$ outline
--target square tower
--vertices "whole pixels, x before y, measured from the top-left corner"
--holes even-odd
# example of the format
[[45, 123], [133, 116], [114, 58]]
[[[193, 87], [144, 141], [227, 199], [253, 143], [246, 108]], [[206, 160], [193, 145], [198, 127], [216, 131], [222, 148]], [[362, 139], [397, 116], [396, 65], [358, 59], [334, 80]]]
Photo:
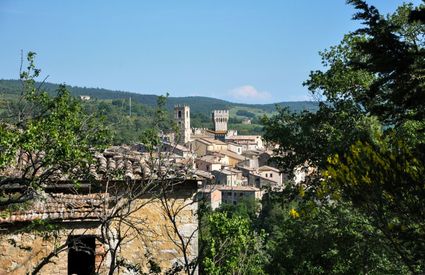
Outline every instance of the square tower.
[[178, 143], [183, 144], [185, 144], [190, 141], [191, 130], [190, 123], [190, 107], [186, 105], [177, 105], [175, 106], [174, 107], [174, 117], [176, 122], [179, 129]]
[[229, 117], [229, 111], [227, 110], [214, 110], [212, 113], [212, 118], [214, 126], [214, 131], [225, 132], [227, 132], [227, 125]]

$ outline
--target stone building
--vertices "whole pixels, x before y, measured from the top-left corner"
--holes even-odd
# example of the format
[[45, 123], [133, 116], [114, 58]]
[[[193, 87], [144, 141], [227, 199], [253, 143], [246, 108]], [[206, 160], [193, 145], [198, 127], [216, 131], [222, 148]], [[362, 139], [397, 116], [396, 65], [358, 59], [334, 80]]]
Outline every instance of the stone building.
[[214, 131], [227, 132], [227, 126], [229, 118], [229, 111], [227, 110], [214, 110], [212, 113], [212, 119], [214, 127]]
[[174, 117], [178, 127], [179, 127], [179, 137], [177, 137], [177, 141], [181, 144], [185, 144], [189, 142], [191, 137], [191, 132], [192, 132], [190, 124], [190, 107], [186, 105], [176, 105], [174, 108]]
[[205, 138], [197, 138], [190, 142], [189, 147], [193, 152], [195, 152], [198, 157], [201, 157], [214, 152], [218, 152], [223, 150], [227, 150], [227, 144], [224, 142], [212, 138], [208, 138], [204, 137]]
[[256, 187], [250, 186], [238, 186], [216, 185], [208, 185], [199, 190], [198, 196], [213, 209], [217, 208], [223, 204], [231, 204], [235, 205], [242, 201], [260, 201], [263, 195], [263, 191]]
[[260, 150], [264, 149], [264, 146], [262, 137], [258, 135], [243, 135], [229, 136], [229, 135], [225, 138], [227, 143], [228, 142], [229, 142], [238, 144], [243, 146], [243, 150]]
[[224, 141], [227, 134], [228, 130], [227, 126], [229, 118], [229, 111], [227, 110], [214, 110], [212, 112], [213, 130], [214, 138], [218, 140]]
[[269, 166], [265, 165], [258, 168], [258, 174], [265, 178], [267, 178], [272, 181], [276, 182], [278, 185], [282, 185], [283, 181], [283, 179], [281, 171], [279, 169]]
[[[160, 168], [155, 172], [142, 153], [121, 147], [116, 147], [96, 155], [96, 162], [89, 167], [92, 180], [79, 181], [78, 187], [62, 174], [55, 181], [43, 188], [43, 192], [38, 192], [30, 200], [0, 208], [0, 274], [28, 274], [40, 266], [40, 274], [104, 274], [116, 264], [115, 274], [128, 274], [137, 269], [143, 272], [148, 272], [150, 263], [156, 262], [163, 273], [177, 266], [185, 266], [190, 261], [195, 261], [198, 254], [197, 213], [198, 206], [195, 194], [202, 179], [194, 173], [186, 173], [171, 160], [165, 165], [167, 171]], [[9, 169], [0, 172], [1, 186], [2, 192], [11, 196], [20, 193], [23, 187], [19, 177], [19, 168]], [[182, 247], [187, 247], [183, 252]]]
[[238, 186], [242, 185], [242, 171], [241, 171], [234, 169], [223, 169], [219, 170], [215, 170], [211, 171], [212, 175], [214, 175], [215, 179], [215, 183], [219, 185], [234, 186]]

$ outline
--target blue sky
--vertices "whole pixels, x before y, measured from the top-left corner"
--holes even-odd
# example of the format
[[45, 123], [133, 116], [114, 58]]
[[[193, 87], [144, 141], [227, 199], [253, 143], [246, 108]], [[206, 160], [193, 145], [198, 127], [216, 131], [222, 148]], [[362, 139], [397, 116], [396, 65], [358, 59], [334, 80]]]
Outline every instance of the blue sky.
[[[1, 40], [0, 63], [0, 78], [7, 79], [19, 77], [20, 50], [37, 52], [37, 66], [42, 69], [42, 76], [49, 75], [48, 82], [90, 87], [98, 87], [149, 94], [164, 94], [168, 92], [172, 96], [189, 96], [198, 95], [215, 97], [236, 102], [265, 103], [311, 99], [307, 90], [302, 84], [311, 70], [320, 68], [319, 51], [338, 43], [344, 34], [357, 28], [359, 23], [351, 20], [354, 9], [342, 0], [269, 0], [265, 1], [237, 0], [182, 0], [120, 1], [90, 0], [58, 1], [0, 0], [0, 30]], [[403, 1], [389, 0], [369, 0], [374, 5], [384, 13], [392, 12]], [[414, 0], [415, 5], [421, 0]]]

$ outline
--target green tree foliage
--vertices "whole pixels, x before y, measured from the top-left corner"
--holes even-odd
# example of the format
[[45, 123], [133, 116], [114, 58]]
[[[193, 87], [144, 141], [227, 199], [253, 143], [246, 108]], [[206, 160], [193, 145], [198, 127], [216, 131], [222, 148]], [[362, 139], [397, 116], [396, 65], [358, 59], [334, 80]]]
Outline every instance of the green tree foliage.
[[325, 205], [318, 207], [313, 202], [294, 195], [298, 190], [287, 190], [283, 193], [272, 193], [264, 198], [263, 207], [260, 218], [260, 226], [266, 230], [266, 243], [269, 260], [265, 268], [267, 274], [407, 274], [408, 270], [401, 264], [398, 256], [390, 249], [383, 246], [382, 234], [370, 224], [368, 218], [355, 211], [346, 203], [335, 205]]
[[267, 141], [279, 144], [279, 148], [275, 151], [279, 157], [275, 159], [286, 173], [291, 173], [296, 166], [307, 162], [316, 167], [325, 168], [327, 163], [327, 155], [345, 151], [345, 148], [358, 139], [370, 141], [374, 139], [374, 136], [380, 133], [381, 127], [376, 119], [377, 118], [365, 116], [363, 112], [351, 101], [339, 101], [331, 105], [321, 103], [320, 108], [316, 113], [304, 112], [298, 114], [292, 113], [287, 109], [278, 109], [278, 113], [271, 117], [263, 117], [264, 131], [264, 137]]
[[[276, 104], [249, 104], [234, 103], [214, 98], [198, 96], [180, 97], [173, 97], [169, 96], [166, 105], [168, 110], [172, 110], [175, 105], [181, 105], [186, 104], [191, 106], [191, 114], [200, 113], [208, 117], [208, 121], [210, 121], [211, 110], [236, 108], [240, 107], [258, 109], [270, 113], [274, 111]], [[155, 108], [157, 101], [157, 95], [149, 95], [129, 92], [117, 91], [99, 88], [91, 88], [72, 86], [66, 85], [67, 88], [73, 96], [87, 95], [94, 99], [107, 101], [118, 100], [128, 100], [131, 96], [132, 100], [132, 103], [142, 105], [146, 107]], [[287, 107], [296, 112], [307, 110], [313, 111], [317, 110], [317, 103], [310, 101], [297, 101], [295, 102], [281, 102], [276, 105], [283, 107]], [[11, 97], [15, 97], [20, 86], [20, 82], [16, 80], [0, 80], [0, 93]], [[43, 85], [50, 95], [54, 95], [59, 85], [46, 82]]]
[[381, 118], [384, 122], [395, 123], [400, 123], [407, 119], [413, 119], [418, 120], [425, 119], [425, 112], [424, 108], [425, 102], [424, 92], [425, 86], [425, 36], [425, 26], [422, 22], [409, 21], [409, 15], [413, 9], [413, 4], [401, 6], [394, 15], [384, 18], [380, 15], [377, 9], [360, 0], [349, 0], [359, 11], [353, 18], [362, 20], [366, 27], [359, 30], [354, 34], [365, 36], [364, 40], [356, 42], [354, 48], [363, 57], [350, 60], [354, 68], [367, 71], [376, 77], [368, 88], [360, 92], [359, 100], [367, 110]]
[[266, 140], [279, 144], [277, 160], [283, 170], [290, 171], [298, 165], [307, 163], [317, 169], [304, 188], [294, 188], [288, 191], [291, 196], [299, 196], [292, 217], [298, 212], [298, 217], [290, 219], [290, 212], [295, 201], [280, 200], [265, 208], [265, 227], [270, 236], [267, 242], [269, 255], [276, 256], [271, 258], [270, 273], [340, 273], [344, 274], [373, 273], [383, 274], [423, 273], [425, 269], [424, 258], [424, 227], [423, 220], [425, 195], [423, 191], [425, 106], [424, 87], [424, 21], [414, 19], [412, 11], [423, 12], [423, 5], [417, 8], [410, 4], [402, 5], [394, 14], [384, 17], [373, 7], [360, 0], [349, 1], [358, 11], [354, 18], [363, 21], [364, 28], [345, 36], [341, 44], [321, 53], [325, 70], [312, 72], [305, 84], [314, 95], [327, 97], [328, 103], [322, 103], [316, 113], [304, 112], [300, 114], [294, 114], [281, 108], [275, 116], [264, 118]]
[[224, 212], [218, 212], [208, 213], [205, 219], [206, 223], [203, 227], [201, 232], [203, 249], [204, 253], [202, 266], [203, 270], [206, 274], [263, 274], [262, 265], [264, 261], [264, 256], [262, 252], [262, 245], [264, 237], [262, 234], [257, 234], [252, 227], [249, 218]]
[[236, 113], [236, 115], [240, 116], [244, 116], [250, 118], [254, 118], [255, 116], [255, 114], [246, 110], [238, 110]]
[[[0, 122], [0, 169], [5, 169], [10, 165], [14, 166], [17, 154], [26, 161], [20, 164], [23, 171], [20, 175], [22, 183], [27, 187], [29, 194], [43, 187], [47, 181], [58, 173], [65, 174], [71, 179], [81, 179], [86, 177], [88, 166], [92, 158], [92, 149], [107, 143], [107, 130], [99, 122], [99, 117], [86, 115], [79, 101], [72, 97], [63, 85], [59, 86], [56, 96], [52, 97], [39, 86], [37, 87], [34, 79], [39, 76], [40, 70], [35, 68], [34, 61], [35, 53], [30, 52], [27, 57], [28, 65], [25, 71], [21, 72], [22, 90], [19, 100], [12, 104], [10, 108], [2, 114]], [[27, 193], [23, 192], [20, 199], [28, 199]], [[7, 179], [0, 179], [0, 184], [8, 184]], [[7, 200], [3, 204], [7, 204], [11, 201]]]
[[425, 224], [423, 219], [425, 212], [424, 199], [425, 201], [424, 178], [425, 166], [423, 152], [418, 154], [400, 141], [378, 146], [360, 142], [353, 144], [348, 152], [343, 155], [335, 155], [329, 159], [329, 167], [324, 174], [327, 179], [324, 185], [325, 190], [324, 194], [332, 194], [332, 198], [352, 201], [355, 207], [370, 217], [371, 224], [382, 232], [387, 240], [387, 246], [395, 250], [412, 272], [422, 272], [425, 266]]

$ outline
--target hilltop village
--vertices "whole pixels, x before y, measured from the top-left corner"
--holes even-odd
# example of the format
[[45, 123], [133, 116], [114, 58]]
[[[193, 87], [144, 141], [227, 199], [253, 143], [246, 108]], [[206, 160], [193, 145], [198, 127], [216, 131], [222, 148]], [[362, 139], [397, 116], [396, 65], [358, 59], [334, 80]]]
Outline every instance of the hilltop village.
[[[193, 160], [192, 167], [197, 175], [210, 180], [198, 191], [210, 204], [213, 210], [223, 204], [236, 204], [240, 201], [249, 199], [260, 200], [264, 192], [268, 190], [278, 191], [282, 189], [287, 176], [272, 165], [271, 159], [273, 152], [273, 148], [265, 143], [260, 135], [238, 135], [236, 130], [228, 129], [229, 110], [212, 110], [211, 117], [213, 124], [213, 129], [197, 128], [191, 128], [190, 121], [190, 107], [186, 105], [177, 105], [174, 109], [174, 118], [179, 128], [177, 135], [169, 137], [170, 147], [177, 156]], [[304, 176], [300, 171], [296, 175], [295, 182], [301, 181]]]

